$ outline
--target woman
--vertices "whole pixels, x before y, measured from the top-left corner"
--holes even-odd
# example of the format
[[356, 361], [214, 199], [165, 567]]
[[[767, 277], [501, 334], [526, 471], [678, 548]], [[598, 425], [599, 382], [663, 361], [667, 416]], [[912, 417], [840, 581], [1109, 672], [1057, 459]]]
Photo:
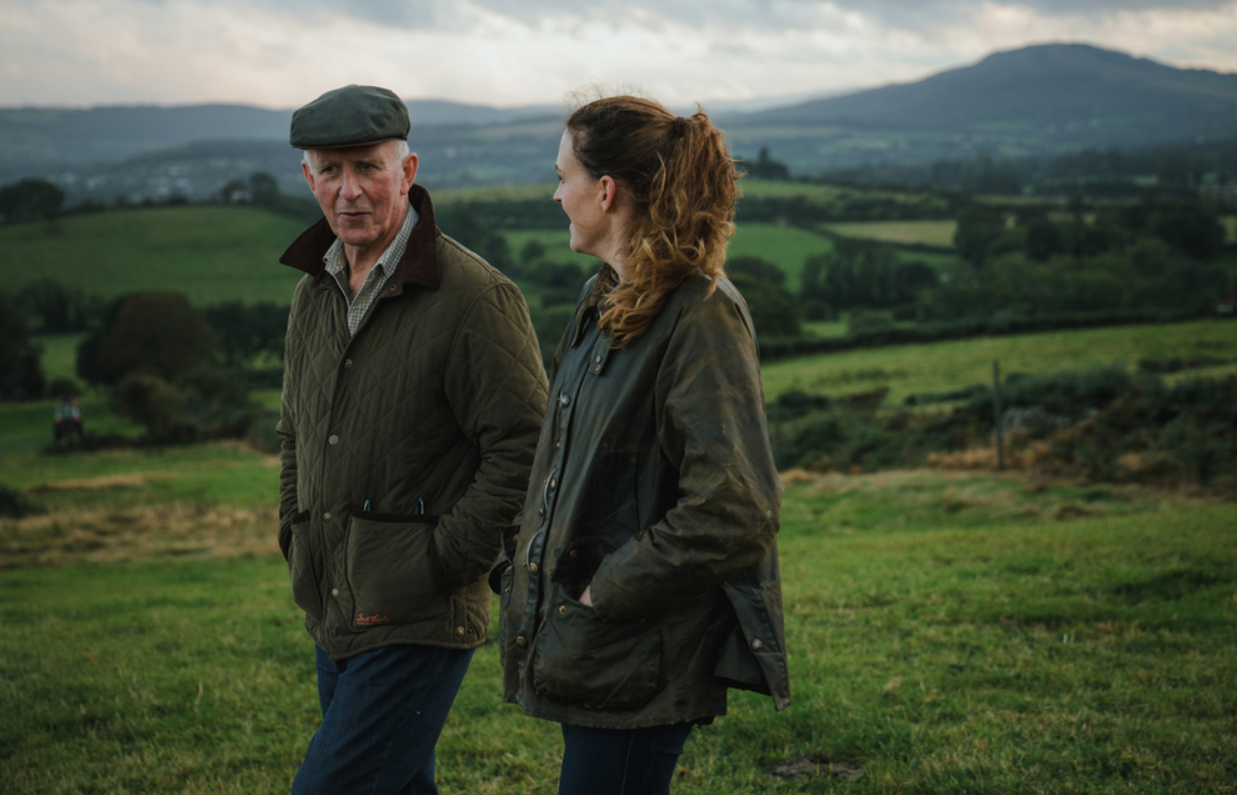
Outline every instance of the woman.
[[568, 116], [556, 164], [561, 181], [554, 196], [570, 219], [571, 249], [602, 258], [603, 270], [589, 282], [555, 357], [555, 373], [521, 524], [507, 551], [512, 562], [501, 578], [505, 700], [520, 703], [529, 715], [561, 722], [565, 743], [559, 793], [664, 793], [691, 728], [725, 713], [727, 686], [772, 694], [778, 710], [790, 703], [775, 541], [781, 488], [768, 443], [754, 334], [746, 305], [722, 271], [737, 196], [735, 167], [721, 137], [703, 112], [678, 118], [653, 101], [623, 96], [593, 101]]

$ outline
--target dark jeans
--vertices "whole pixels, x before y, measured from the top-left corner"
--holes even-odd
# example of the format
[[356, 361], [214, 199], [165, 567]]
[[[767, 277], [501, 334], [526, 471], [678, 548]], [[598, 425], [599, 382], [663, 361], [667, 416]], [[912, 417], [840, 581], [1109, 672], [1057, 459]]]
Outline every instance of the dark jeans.
[[437, 795], [434, 779], [434, 748], [472, 656], [472, 651], [420, 646], [389, 646], [334, 662], [318, 647], [317, 652], [318, 688], [324, 720], [312, 740], [292, 788], [293, 795], [340, 795], [344, 793]]
[[685, 723], [630, 730], [597, 729], [563, 724], [564, 752], [558, 795], [668, 795], [670, 783], [685, 742], [694, 724]]

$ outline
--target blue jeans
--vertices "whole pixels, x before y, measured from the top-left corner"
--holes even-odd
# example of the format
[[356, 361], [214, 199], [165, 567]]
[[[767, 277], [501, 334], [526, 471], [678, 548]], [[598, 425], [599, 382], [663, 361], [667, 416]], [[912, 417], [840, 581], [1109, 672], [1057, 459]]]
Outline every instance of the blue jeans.
[[434, 779], [434, 748], [474, 652], [470, 651], [411, 645], [385, 647], [335, 662], [319, 647], [316, 658], [323, 722], [313, 738], [292, 787], [293, 795], [388, 794], [437, 795]]
[[559, 783], [559, 795], [668, 795], [669, 787], [685, 742], [694, 724], [685, 723], [630, 730], [599, 729], [563, 724], [564, 754]]

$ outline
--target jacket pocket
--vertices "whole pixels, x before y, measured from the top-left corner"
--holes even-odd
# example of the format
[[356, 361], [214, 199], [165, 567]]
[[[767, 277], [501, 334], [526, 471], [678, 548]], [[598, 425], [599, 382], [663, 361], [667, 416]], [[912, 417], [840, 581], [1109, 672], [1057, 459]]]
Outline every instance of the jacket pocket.
[[353, 628], [360, 629], [389, 624], [406, 624], [443, 617], [450, 612], [450, 597], [442, 591], [435, 573], [436, 558], [433, 543], [433, 536], [438, 518], [424, 515], [391, 515], [357, 511], [351, 515], [347, 544], [347, 575], [354, 602]]
[[313, 565], [312, 556], [307, 537], [309, 513], [303, 510], [292, 517], [288, 529], [289, 535], [288, 566], [292, 592], [295, 603], [311, 617], [317, 620], [321, 618], [322, 608], [318, 573]]
[[565, 703], [600, 710], [618, 710], [633, 709], [646, 704], [659, 688], [661, 638], [655, 624], [645, 621], [602, 621], [592, 608], [566, 596], [560, 586], [555, 585], [552, 592], [554, 597], [548, 617], [538, 635], [533, 662], [533, 685], [538, 693]]

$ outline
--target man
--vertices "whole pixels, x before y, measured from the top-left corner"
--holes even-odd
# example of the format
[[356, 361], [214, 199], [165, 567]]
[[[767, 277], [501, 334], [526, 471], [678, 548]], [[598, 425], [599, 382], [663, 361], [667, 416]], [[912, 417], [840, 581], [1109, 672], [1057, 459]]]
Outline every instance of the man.
[[303, 172], [326, 217], [293, 242], [280, 261], [306, 272], [296, 289], [289, 317], [281, 419], [280, 546], [288, 560], [294, 600], [306, 612], [306, 626], [317, 647], [318, 689], [324, 718], [293, 784], [293, 793], [434, 793], [434, 747], [475, 647], [485, 641], [491, 603], [485, 577], [522, 502], [546, 398], [545, 377], [526, 306], [517, 288], [488, 264], [436, 229], [429, 193], [414, 183], [419, 159], [407, 149], [408, 109], [391, 91], [374, 87], [349, 86], [326, 93], [293, 114], [290, 144], [304, 150]]

